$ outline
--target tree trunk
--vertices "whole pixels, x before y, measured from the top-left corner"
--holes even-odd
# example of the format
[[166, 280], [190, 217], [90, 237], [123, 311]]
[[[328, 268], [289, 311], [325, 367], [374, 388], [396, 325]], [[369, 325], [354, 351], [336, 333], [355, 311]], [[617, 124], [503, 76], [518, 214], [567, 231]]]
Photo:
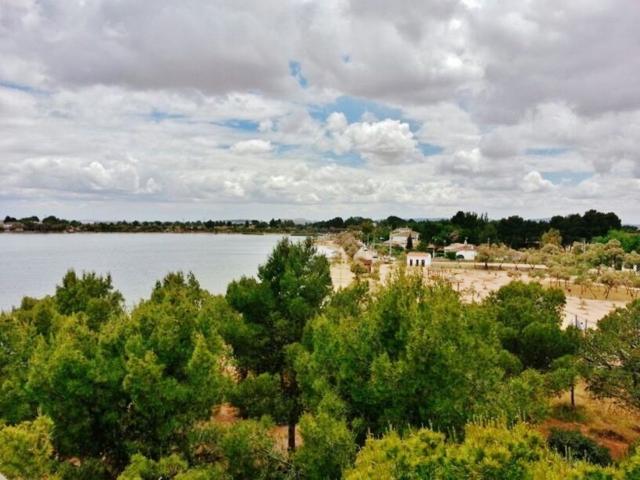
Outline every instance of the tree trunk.
[[296, 438], [295, 440], [296, 425], [295, 421], [290, 421], [288, 424], [288, 450], [291, 452], [295, 451], [296, 447]]
[[574, 384], [571, 384], [570, 391], [571, 405], [572, 409], [575, 409], [575, 388]]

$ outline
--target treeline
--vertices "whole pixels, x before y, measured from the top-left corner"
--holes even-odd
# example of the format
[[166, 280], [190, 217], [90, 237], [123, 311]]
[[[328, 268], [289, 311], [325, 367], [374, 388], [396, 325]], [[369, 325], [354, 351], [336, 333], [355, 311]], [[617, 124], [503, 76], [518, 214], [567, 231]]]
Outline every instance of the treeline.
[[[215, 296], [202, 289], [193, 275], [169, 274], [155, 285], [149, 298], [128, 311], [109, 277], [68, 272], [53, 295], [40, 299], [24, 298], [20, 307], [0, 315], [0, 473], [12, 479], [104, 480], [325, 479], [482, 479], [522, 478], [559, 480], [568, 478], [637, 479], [640, 474], [640, 451], [632, 448], [625, 460], [615, 464], [607, 452], [578, 432], [555, 434], [547, 440], [533, 426], [550, 415], [549, 399], [585, 380], [592, 394], [615, 399], [633, 408], [640, 407], [638, 349], [640, 301], [601, 320], [599, 330], [561, 329], [564, 292], [514, 281], [479, 303], [466, 305], [448, 283], [424, 284], [421, 278], [400, 272], [384, 287], [371, 292], [366, 282], [332, 293], [327, 258], [317, 255], [311, 241], [294, 243], [282, 239], [255, 278], [244, 277], [230, 284], [225, 296]], [[218, 419], [215, 414], [223, 404], [235, 406], [237, 417]], [[278, 444], [275, 425], [286, 426], [289, 448]]]
[[[441, 246], [466, 240], [471, 243], [502, 243], [517, 249], [538, 246], [542, 235], [550, 229], [558, 230], [566, 246], [578, 241], [590, 241], [594, 238], [606, 236], [610, 231], [622, 229], [621, 219], [613, 212], [606, 213], [590, 210], [581, 215], [554, 216], [548, 220], [537, 220], [525, 219], [519, 216], [512, 216], [496, 220], [489, 219], [487, 215], [460, 211], [449, 219], [433, 220], [415, 220], [391, 216], [381, 220], [361, 217], [352, 217], [345, 219], [338, 217], [328, 220], [296, 225], [292, 220], [273, 219], [268, 222], [256, 220], [232, 221], [176, 221], [172, 222], [150, 221], [130, 221], [82, 223], [49, 216], [40, 221], [37, 217], [22, 218], [6, 217], [5, 224], [18, 223], [23, 231], [46, 232], [76, 231], [81, 232], [188, 232], [285, 233], [310, 235], [351, 230], [361, 232], [364, 241], [383, 241], [388, 239], [391, 230], [401, 227], [409, 227], [419, 233], [425, 248], [427, 244]], [[624, 232], [636, 232], [636, 227], [624, 227]]]
[[44, 233], [67, 232], [116, 233], [193, 233], [200, 232], [223, 233], [227, 232], [270, 233], [292, 233], [304, 229], [290, 220], [273, 219], [268, 222], [253, 220], [232, 221], [224, 220], [192, 221], [123, 221], [101, 222], [82, 222], [75, 220], [69, 220], [52, 216], [47, 216], [41, 220], [36, 216], [20, 218], [10, 216], [6, 216], [3, 224], [11, 226], [13, 230]]
[[[589, 210], [582, 215], [574, 214], [563, 216], [554, 216], [548, 220], [537, 220], [525, 219], [519, 216], [512, 216], [496, 220], [489, 219], [487, 215], [460, 211], [449, 219], [433, 220], [423, 220], [405, 219], [394, 216], [375, 222], [369, 219], [354, 216], [344, 221], [341, 217], [313, 224], [316, 228], [333, 230], [356, 229], [376, 240], [388, 238], [389, 231], [401, 227], [409, 227], [418, 232], [422, 241], [439, 246], [466, 240], [472, 244], [489, 243], [502, 243], [516, 249], [538, 246], [542, 235], [552, 228], [559, 231], [565, 245], [570, 245], [576, 241], [591, 241], [594, 237], [605, 236], [609, 231], [622, 229], [622, 222], [614, 212], [604, 213], [593, 210]], [[625, 227], [625, 231], [636, 232], [636, 227]]]

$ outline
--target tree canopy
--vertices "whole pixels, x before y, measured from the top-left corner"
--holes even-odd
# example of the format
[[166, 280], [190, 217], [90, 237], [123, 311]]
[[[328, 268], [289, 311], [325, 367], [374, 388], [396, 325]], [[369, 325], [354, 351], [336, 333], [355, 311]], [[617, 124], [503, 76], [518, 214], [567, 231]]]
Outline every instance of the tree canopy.
[[[228, 285], [226, 299], [241, 315], [225, 325], [221, 331], [226, 341], [233, 347], [238, 366], [245, 377], [246, 382], [256, 383], [255, 375], [266, 374], [278, 376], [281, 397], [279, 401], [284, 402], [289, 428], [289, 446], [295, 448], [295, 426], [301, 411], [296, 375], [291, 364], [290, 351], [301, 340], [306, 323], [318, 313], [323, 302], [331, 290], [331, 282], [328, 259], [318, 254], [311, 239], [300, 242], [293, 242], [285, 238], [279, 242], [265, 264], [259, 267], [257, 279], [245, 277]], [[260, 382], [269, 382], [268, 377], [262, 376]]]
[[[230, 284], [225, 296], [212, 295], [190, 274], [170, 273], [156, 283], [148, 298], [128, 309], [108, 276], [68, 271], [52, 295], [39, 299], [25, 297], [18, 308], [0, 314], [0, 472], [10, 478], [60, 480], [178, 480], [428, 478], [598, 479], [627, 480], [640, 478], [640, 454], [632, 447], [625, 459], [610, 464], [606, 451], [576, 432], [558, 432], [546, 442], [534, 426], [549, 415], [549, 398], [574, 386], [581, 375], [594, 396], [612, 398], [630, 408], [640, 408], [640, 300], [611, 313], [586, 332], [562, 327], [563, 290], [535, 283], [511, 282], [479, 302], [466, 303], [450, 284], [437, 280], [426, 283], [423, 277], [400, 268], [381, 286], [359, 279], [347, 288], [332, 292], [328, 261], [317, 253], [311, 241], [281, 241], [254, 278], [242, 278]], [[565, 256], [576, 262], [618, 259], [621, 248], [617, 241], [563, 253], [554, 239], [539, 254]], [[462, 227], [482, 219], [460, 214], [456, 220]], [[288, 452], [281, 439], [289, 438]]]

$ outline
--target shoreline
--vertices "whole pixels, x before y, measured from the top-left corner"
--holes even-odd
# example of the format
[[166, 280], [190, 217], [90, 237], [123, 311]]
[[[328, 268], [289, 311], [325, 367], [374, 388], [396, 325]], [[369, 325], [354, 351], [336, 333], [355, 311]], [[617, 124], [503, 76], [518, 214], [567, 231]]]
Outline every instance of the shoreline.
[[0, 232], [0, 236], [5, 235], [86, 235], [104, 234], [108, 235], [115, 234], [151, 234], [184, 235], [232, 235], [255, 236], [267, 236], [271, 235], [284, 236], [294, 236], [298, 237], [309, 236], [316, 236], [323, 235], [318, 233], [306, 234], [295, 232], [262, 232], [258, 233], [246, 232], [222, 231], [218, 232], [210, 231], [185, 231], [181, 232], [171, 231], [80, 231], [76, 232], [54, 231], [43, 232], [39, 231], [23, 231], [21, 232]]

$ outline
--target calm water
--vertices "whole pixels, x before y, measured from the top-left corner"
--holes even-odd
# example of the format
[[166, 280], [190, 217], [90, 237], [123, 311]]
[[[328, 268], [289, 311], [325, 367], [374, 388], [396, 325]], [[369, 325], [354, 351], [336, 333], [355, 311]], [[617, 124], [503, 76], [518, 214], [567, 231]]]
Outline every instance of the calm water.
[[122, 292], [129, 305], [149, 296], [154, 283], [170, 271], [192, 271], [203, 287], [214, 293], [224, 293], [229, 282], [243, 275], [256, 275], [258, 265], [264, 263], [275, 244], [282, 237], [275, 235], [250, 236], [245, 235], [177, 234], [0, 234], [0, 310], [7, 310], [18, 304], [23, 296], [39, 297], [54, 293], [55, 287], [68, 269], [73, 268], [77, 271], [94, 271], [102, 274], [111, 273], [115, 287]]

